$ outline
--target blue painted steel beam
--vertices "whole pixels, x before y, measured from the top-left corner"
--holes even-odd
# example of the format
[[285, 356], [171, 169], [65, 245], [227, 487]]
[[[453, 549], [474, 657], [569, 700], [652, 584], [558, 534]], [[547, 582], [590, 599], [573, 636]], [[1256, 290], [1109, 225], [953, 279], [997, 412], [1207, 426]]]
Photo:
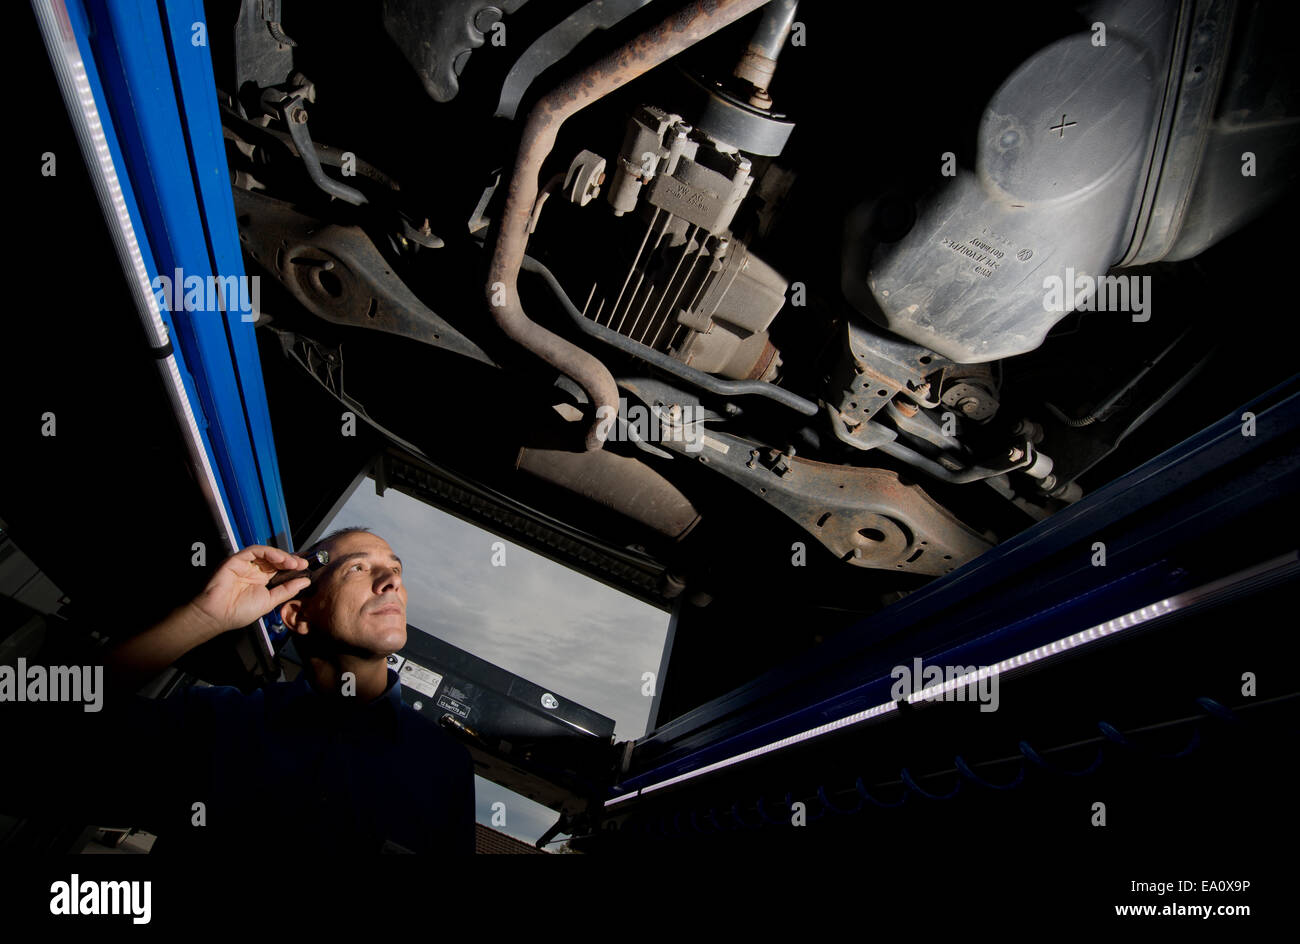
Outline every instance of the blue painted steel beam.
[[[69, 14], [100, 95], [100, 114], [110, 116], [121, 161], [118, 172], [136, 205], [137, 232], [150, 247], [146, 263], [151, 277], [196, 276], [205, 287], [212, 277], [244, 279], [202, 6], [192, 0], [159, 3], [146, 0], [68, 0]], [[187, 384], [240, 544], [271, 543], [287, 548], [291, 539], [252, 322], [239, 310], [208, 310], [206, 288], [201, 298], [185, 298], [180, 309], [163, 314], [192, 380]]]

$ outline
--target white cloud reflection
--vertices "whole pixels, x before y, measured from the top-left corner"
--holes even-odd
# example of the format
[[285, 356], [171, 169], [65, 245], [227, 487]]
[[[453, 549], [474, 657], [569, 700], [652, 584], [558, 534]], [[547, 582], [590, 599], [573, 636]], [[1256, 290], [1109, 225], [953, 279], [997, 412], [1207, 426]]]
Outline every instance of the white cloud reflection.
[[[391, 488], [380, 498], [367, 477], [326, 529], [365, 525], [389, 542], [404, 562], [409, 624], [614, 720], [617, 740], [631, 740], [645, 734], [651, 699], [641, 694], [643, 672], [657, 672], [667, 632], [668, 614]], [[531, 843], [555, 821], [557, 813], [481, 778], [476, 785], [477, 821], [491, 826], [491, 803], [505, 801], [507, 821], [501, 830]], [[492, 543], [506, 543], [506, 567], [492, 567]]]

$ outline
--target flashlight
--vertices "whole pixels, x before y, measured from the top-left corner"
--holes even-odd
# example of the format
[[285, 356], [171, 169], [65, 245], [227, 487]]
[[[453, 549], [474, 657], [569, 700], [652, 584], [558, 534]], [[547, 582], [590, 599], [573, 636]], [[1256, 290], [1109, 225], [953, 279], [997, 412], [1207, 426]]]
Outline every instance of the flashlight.
[[329, 553], [325, 550], [320, 550], [307, 557], [308, 567], [304, 570], [285, 570], [277, 571], [270, 579], [267, 584], [268, 590], [293, 579], [301, 577], [307, 577], [314, 581], [321, 568], [329, 562]]

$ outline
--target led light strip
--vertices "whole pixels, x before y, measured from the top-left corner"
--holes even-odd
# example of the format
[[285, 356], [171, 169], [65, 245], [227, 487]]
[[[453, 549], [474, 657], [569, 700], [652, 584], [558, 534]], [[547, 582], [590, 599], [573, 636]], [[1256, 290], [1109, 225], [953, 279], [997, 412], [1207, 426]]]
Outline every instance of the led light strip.
[[[1294, 551], [1206, 585], [1161, 600], [1089, 628], [944, 683], [933, 685], [911, 695], [906, 700], [910, 703], [928, 700], [978, 679], [1013, 671], [1054, 657], [1204, 601], [1219, 592], [1247, 580], [1289, 567], [1294, 568], [1300, 559], [1300, 553]], [[819, 726], [671, 778], [655, 783], [623, 796], [605, 801], [606, 807], [763, 755], [896, 710], [897, 703], [890, 701], [828, 724]]]
[[897, 705], [893, 702], [888, 702], [808, 730], [714, 763], [698, 769], [643, 788], [636, 793], [606, 801], [606, 806], [628, 799], [639, 794], [662, 788], [698, 776], [810, 739], [853, 724], [897, 710]]
[[[101, 120], [64, 0], [33, 0], [33, 8], [82, 154], [138, 312], [155, 350], [170, 344], [166, 324], [162, 319]], [[234, 554], [240, 547], [189, 401], [174, 353], [158, 361], [167, 394], [180, 426], [193, 466], [200, 471], [200, 487], [225, 540], [228, 553]], [[267, 653], [273, 651], [264, 619], [258, 623]]]

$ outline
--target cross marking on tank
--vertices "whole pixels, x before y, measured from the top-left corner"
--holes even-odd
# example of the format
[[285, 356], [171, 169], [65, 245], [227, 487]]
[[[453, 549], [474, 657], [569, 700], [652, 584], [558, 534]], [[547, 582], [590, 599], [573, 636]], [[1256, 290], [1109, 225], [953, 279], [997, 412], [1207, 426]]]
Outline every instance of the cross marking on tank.
[[1059, 131], [1059, 137], [1064, 138], [1064, 130], [1066, 127], [1075, 126], [1078, 122], [1066, 122], [1066, 115], [1062, 114], [1061, 124], [1049, 127], [1049, 130], [1054, 131]]

